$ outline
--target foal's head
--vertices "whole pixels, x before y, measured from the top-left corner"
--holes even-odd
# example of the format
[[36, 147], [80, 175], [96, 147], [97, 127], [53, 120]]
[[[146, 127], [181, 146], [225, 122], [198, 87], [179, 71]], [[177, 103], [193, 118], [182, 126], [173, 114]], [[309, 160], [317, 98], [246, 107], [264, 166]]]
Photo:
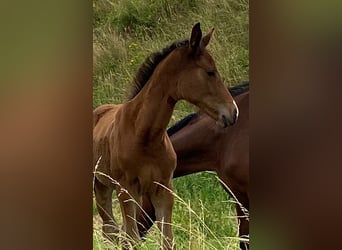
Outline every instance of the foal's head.
[[176, 69], [172, 70], [174, 74], [170, 77], [175, 77], [176, 84], [175, 97], [177, 99], [184, 99], [197, 106], [218, 122], [224, 127], [234, 124], [236, 122], [238, 115], [238, 109], [232, 97], [223, 82], [212, 57], [206, 49], [212, 35], [213, 30], [203, 37], [202, 34], [199, 22], [193, 27], [190, 39], [187, 45], [179, 47], [172, 52], [168, 58], [169, 63], [172, 63]]

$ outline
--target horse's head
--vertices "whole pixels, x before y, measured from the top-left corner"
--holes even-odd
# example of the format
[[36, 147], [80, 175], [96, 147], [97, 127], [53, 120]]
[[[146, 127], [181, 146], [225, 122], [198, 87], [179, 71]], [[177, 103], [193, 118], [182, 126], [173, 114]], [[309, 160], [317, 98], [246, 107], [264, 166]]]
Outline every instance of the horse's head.
[[238, 109], [236, 104], [223, 82], [212, 57], [206, 49], [212, 35], [213, 29], [205, 36], [203, 38], [199, 22], [193, 27], [188, 46], [183, 46], [173, 52], [173, 56], [178, 59], [174, 62], [178, 68], [174, 77], [177, 77], [176, 94], [176, 99], [184, 99], [197, 106], [218, 122], [224, 127], [234, 124], [236, 122], [238, 115]]

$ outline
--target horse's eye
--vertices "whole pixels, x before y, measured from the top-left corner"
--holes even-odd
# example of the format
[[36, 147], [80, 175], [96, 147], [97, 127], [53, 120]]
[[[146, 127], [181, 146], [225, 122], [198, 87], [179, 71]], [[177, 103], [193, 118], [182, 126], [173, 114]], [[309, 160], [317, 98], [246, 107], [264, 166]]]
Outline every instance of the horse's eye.
[[209, 71], [207, 72], [208, 76], [212, 77], [215, 76], [215, 72], [211, 71]]

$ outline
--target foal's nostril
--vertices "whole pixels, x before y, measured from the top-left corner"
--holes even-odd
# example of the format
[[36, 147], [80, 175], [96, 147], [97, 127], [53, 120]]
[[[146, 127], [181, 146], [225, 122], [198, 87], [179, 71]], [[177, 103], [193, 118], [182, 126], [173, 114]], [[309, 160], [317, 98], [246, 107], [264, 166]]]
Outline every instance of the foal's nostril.
[[237, 109], [234, 110], [233, 119], [234, 124], [235, 123], [237, 119]]
[[226, 116], [224, 115], [222, 115], [222, 119], [224, 127], [224, 128], [228, 127], [229, 123], [229, 122]]

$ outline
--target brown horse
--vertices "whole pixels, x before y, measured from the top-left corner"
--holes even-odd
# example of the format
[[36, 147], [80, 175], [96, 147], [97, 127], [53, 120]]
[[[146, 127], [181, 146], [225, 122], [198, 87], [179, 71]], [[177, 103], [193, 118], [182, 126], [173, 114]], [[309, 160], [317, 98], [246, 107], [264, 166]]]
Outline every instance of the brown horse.
[[[177, 166], [174, 174], [174, 178], [202, 171], [216, 171], [227, 193], [232, 195], [240, 202], [236, 205], [238, 218], [240, 222], [239, 233], [240, 237], [247, 237], [249, 233], [248, 208], [249, 210], [249, 83], [245, 83], [229, 89], [229, 90], [234, 97], [239, 107], [240, 113], [238, 122], [233, 126], [225, 130], [218, 126], [213, 119], [201, 112], [189, 115], [167, 130], [177, 155]], [[155, 217], [153, 207], [151, 207], [149, 199], [144, 196], [143, 208], [149, 218], [142, 213], [139, 217], [139, 228], [141, 235], [145, 235], [147, 231], [151, 226]], [[240, 245], [241, 249], [249, 249], [248, 242], [241, 241]]]
[[163, 234], [163, 249], [173, 249], [174, 244], [171, 223], [171, 219], [173, 203], [172, 186], [172, 178], [176, 165], [176, 156], [166, 130], [176, 103], [179, 99], [184, 99], [199, 107], [223, 127], [234, 124], [237, 118], [238, 112], [235, 102], [225, 86], [218, 72], [214, 61], [206, 48], [212, 35], [213, 30], [202, 38], [202, 33], [198, 22], [192, 29], [190, 40], [176, 42], [159, 52], [152, 54], [141, 67], [134, 81], [136, 87], [129, 101], [119, 105], [104, 105], [97, 108], [93, 114], [93, 139], [94, 147], [93, 158], [95, 171], [94, 188], [98, 210], [103, 222], [103, 233], [111, 239], [119, 232], [117, 224], [113, 217], [112, 208], [112, 191], [116, 189], [121, 208], [123, 219], [123, 229], [127, 236], [123, 243], [123, 249], [127, 249], [140, 239], [136, 218], [141, 204], [143, 195], [148, 198], [155, 211], [156, 220], [159, 228]]

